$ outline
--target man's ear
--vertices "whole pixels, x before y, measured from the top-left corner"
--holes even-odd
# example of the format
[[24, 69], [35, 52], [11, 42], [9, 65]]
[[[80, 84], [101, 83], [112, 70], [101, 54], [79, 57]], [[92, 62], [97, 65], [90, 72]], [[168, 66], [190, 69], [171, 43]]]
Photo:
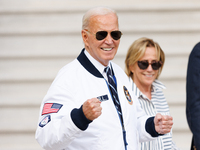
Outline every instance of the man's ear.
[[88, 45], [88, 34], [86, 32], [88, 31], [83, 30], [81, 31], [83, 42], [86, 44], [84, 45]]

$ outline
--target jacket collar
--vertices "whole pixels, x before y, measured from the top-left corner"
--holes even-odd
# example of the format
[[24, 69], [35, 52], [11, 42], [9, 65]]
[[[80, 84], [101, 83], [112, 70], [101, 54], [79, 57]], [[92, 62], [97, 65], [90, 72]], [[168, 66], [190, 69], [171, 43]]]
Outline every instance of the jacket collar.
[[100, 72], [98, 70], [91, 62], [86, 56], [84, 52], [85, 48], [84, 50], [83, 48], [80, 54], [77, 58], [77, 59], [84, 68], [93, 75], [99, 78], [104, 78]]

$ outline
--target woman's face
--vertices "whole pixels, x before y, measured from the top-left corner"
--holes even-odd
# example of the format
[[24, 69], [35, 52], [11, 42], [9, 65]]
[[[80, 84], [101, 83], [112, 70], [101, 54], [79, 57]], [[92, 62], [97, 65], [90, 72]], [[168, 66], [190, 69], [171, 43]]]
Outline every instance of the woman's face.
[[[137, 61], [134, 65], [130, 66], [130, 69], [133, 73], [133, 80], [135, 84], [136, 84], [139, 89], [140, 87], [147, 88], [151, 88], [151, 86], [153, 82], [156, 78], [158, 74], [158, 70], [153, 70], [152, 66], [149, 63], [149, 66], [145, 69], [144, 70], [139, 68]], [[140, 58], [139, 61], [149, 61], [147, 62], [152, 63], [152, 61], [157, 61], [156, 49], [153, 47], [147, 47], [143, 56], [143, 57]]]

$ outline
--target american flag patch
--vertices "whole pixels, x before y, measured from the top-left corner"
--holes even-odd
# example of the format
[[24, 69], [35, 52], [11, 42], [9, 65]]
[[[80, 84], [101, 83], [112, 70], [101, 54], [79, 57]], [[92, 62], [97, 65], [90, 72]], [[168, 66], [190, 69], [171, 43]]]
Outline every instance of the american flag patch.
[[45, 103], [43, 108], [42, 115], [52, 113], [56, 113], [60, 110], [63, 105], [62, 104], [54, 103]]

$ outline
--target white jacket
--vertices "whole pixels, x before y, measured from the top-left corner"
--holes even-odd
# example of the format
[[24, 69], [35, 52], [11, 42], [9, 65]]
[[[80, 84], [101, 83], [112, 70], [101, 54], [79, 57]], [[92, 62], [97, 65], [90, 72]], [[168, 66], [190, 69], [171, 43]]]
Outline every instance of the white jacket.
[[[37, 130], [35, 135], [38, 142], [44, 149], [49, 150], [125, 150], [121, 123], [108, 88], [106, 80], [102, 76], [86, 57], [83, 50], [79, 57], [61, 69], [48, 91], [41, 105]], [[139, 141], [145, 141], [153, 139], [150, 134], [145, 131], [145, 124], [147, 117], [141, 108], [137, 98], [132, 94], [130, 84], [128, 78], [122, 69], [114, 63], [111, 62], [117, 82], [117, 88], [122, 110], [125, 129], [126, 130], [127, 150], [137, 150]], [[73, 123], [70, 113], [75, 108], [79, 108], [88, 99], [101, 96], [105, 95], [109, 98], [101, 103], [102, 109], [102, 114], [96, 119], [91, 122], [86, 130], [82, 131]], [[56, 103], [62, 105], [58, 112], [42, 115], [43, 107], [45, 103]], [[124, 87], [126, 87], [132, 99], [127, 99], [128, 94], [125, 94]]]

